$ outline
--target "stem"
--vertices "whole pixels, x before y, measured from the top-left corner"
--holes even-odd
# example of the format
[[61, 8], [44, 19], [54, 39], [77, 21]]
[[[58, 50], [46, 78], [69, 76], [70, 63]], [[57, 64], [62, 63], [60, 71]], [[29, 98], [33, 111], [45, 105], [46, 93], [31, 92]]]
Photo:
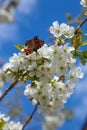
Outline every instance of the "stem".
[[86, 118], [82, 128], [81, 130], [87, 130], [87, 118]]
[[8, 93], [13, 87], [14, 89], [14, 87], [18, 82], [18, 80], [17, 80], [13, 82], [5, 91], [0, 97], [0, 103], [2, 100]]
[[80, 23], [81, 23], [83, 16], [84, 18], [84, 13], [83, 12], [79, 15], [73, 20], [68, 21], [68, 24], [71, 25], [77, 23], [75, 24]]
[[87, 20], [87, 18], [86, 18], [80, 23], [79, 27], [78, 25], [75, 31], [75, 35], [78, 31], [84, 24]]
[[33, 116], [37, 109], [38, 104], [37, 103], [34, 109], [31, 114], [27, 120], [24, 124], [22, 130], [24, 130], [24, 129], [28, 124], [31, 120]]
[[[83, 25], [87, 20], [87, 18], [86, 18], [80, 23], [79, 27], [78, 25], [75, 31], [75, 35], [76, 35], [78, 31]], [[68, 39], [69, 38], [65, 38], [64, 41], [66, 42]]]

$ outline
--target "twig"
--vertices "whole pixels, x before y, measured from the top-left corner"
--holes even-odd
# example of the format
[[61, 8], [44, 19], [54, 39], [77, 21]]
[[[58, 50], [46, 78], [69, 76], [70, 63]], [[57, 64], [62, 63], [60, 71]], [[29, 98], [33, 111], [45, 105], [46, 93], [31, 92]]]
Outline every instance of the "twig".
[[2, 100], [8, 93], [13, 87], [14, 89], [14, 87], [18, 82], [18, 80], [17, 80], [13, 82], [5, 91], [0, 97], [0, 103]]
[[86, 118], [82, 128], [81, 130], [87, 130], [87, 118]]
[[[81, 25], [77, 26], [77, 28], [75, 30], [75, 35], [76, 35], [78, 31], [84, 24], [87, 20], [87, 18], [86, 18], [79, 24]], [[65, 38], [64, 41], [66, 42], [68, 39], [69, 38]]]
[[37, 103], [34, 109], [31, 114], [27, 120], [24, 124], [22, 130], [24, 130], [24, 129], [28, 124], [31, 120], [33, 116], [37, 109], [38, 105]]
[[87, 18], [86, 18], [80, 23], [79, 27], [78, 25], [75, 31], [75, 35], [78, 31], [84, 24], [87, 20]]
[[79, 15], [73, 20], [68, 21], [68, 24], [71, 25], [77, 23], [75, 24], [80, 23], [82, 22], [82, 19], [84, 15], [83, 11], [80, 15]]

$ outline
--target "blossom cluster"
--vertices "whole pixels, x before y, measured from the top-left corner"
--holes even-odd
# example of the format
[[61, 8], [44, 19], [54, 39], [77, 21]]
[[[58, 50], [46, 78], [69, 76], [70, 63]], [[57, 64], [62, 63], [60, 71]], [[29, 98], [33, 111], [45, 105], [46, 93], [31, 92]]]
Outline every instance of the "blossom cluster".
[[[36, 78], [37, 79], [39, 78], [39, 80], [35, 80], [31, 83], [27, 85], [25, 90], [24, 93], [33, 103], [37, 103], [42, 106], [47, 110], [58, 111], [58, 109], [62, 108], [64, 103], [66, 102], [68, 97], [73, 93], [73, 89], [75, 85], [78, 80], [78, 79], [83, 77], [83, 73], [82, 73], [80, 68], [79, 67], [75, 67], [74, 63], [77, 61], [73, 58], [73, 54], [71, 52], [75, 49], [72, 47], [68, 46], [68, 44], [63, 45], [65, 46], [60, 46], [54, 45], [49, 47], [45, 47], [49, 49], [44, 49], [45, 50], [40, 52], [44, 53], [48, 50], [48, 52], [51, 51], [51, 56], [48, 55], [50, 62], [46, 63], [46, 64], [51, 67], [47, 70], [50, 70], [48, 71], [44, 69], [45, 67], [43, 66], [43, 70], [39, 71], [41, 77]], [[44, 73], [44, 75], [41, 75], [41, 73]], [[40, 49], [44, 48], [45, 44], [44, 46]], [[38, 67], [37, 65], [37, 69], [38, 71]], [[36, 75], [35, 75], [36, 77], [38, 76]], [[49, 52], [48, 54], [50, 54]]]
[[[60, 24], [59, 25], [58, 21], [54, 21], [50, 27], [49, 29], [50, 35], [51, 33], [55, 39], [56, 37], [56, 41], [54, 41], [55, 44], [49, 46], [43, 42], [40, 47], [33, 49], [31, 48], [36, 44], [26, 46], [26, 48], [22, 48], [21, 52], [13, 54], [13, 56], [9, 58], [9, 62], [4, 65], [0, 71], [0, 87], [1, 89], [5, 81], [5, 79], [10, 80], [10, 82], [12, 82], [16, 80], [20, 83], [24, 83], [28, 81], [30, 81], [30, 83], [26, 85], [24, 92], [24, 95], [34, 104], [36, 104], [40, 106], [44, 115], [44, 117], [43, 130], [53, 130], [62, 125], [64, 121], [65, 117], [65, 113], [61, 112], [61, 108], [63, 108], [64, 103], [66, 103], [68, 98], [70, 97], [74, 90], [76, 84], [81, 77], [82, 79], [84, 75], [81, 69], [82, 68], [76, 66], [76, 60], [73, 56], [73, 52], [75, 49], [74, 47], [70, 46], [70, 43], [64, 43], [67, 39], [74, 37], [75, 31], [74, 27], [68, 25], [64, 23]], [[0, 114], [0, 128], [3, 130], [22, 130], [23, 126], [20, 122], [16, 122], [8, 120], [11, 118], [5, 116], [4, 114]], [[12, 22], [13, 18], [11, 12], [7, 12], [6, 10], [0, 9], [0, 14], [1, 20], [0, 22], [6, 22], [4, 21]], [[83, 7], [87, 7], [87, 0], [81, 0], [80, 3]], [[61, 42], [58, 45], [58, 39], [62, 40], [63, 38], [63, 41], [65, 37], [65, 41]], [[1, 92], [0, 95], [1, 97]]]
[[24, 90], [24, 95], [28, 96], [28, 97], [32, 102], [36, 104], [37, 103], [41, 106], [48, 111], [49, 109], [52, 111], [57, 111], [63, 107], [63, 105], [67, 100], [73, 92], [73, 89], [78, 79], [83, 77], [83, 73], [82, 73], [80, 68], [74, 65], [76, 61], [73, 57], [72, 51], [75, 49], [67, 44], [69, 43], [59, 46], [55, 44], [50, 46], [49, 46], [46, 44], [45, 44], [40, 48], [38, 50], [31, 53], [27, 55], [23, 52], [23, 50], [19, 53], [18, 54], [14, 54], [9, 60], [9, 63], [3, 67], [4, 70], [9, 78], [9, 79], [14, 80], [18, 79], [20, 83], [21, 82], [25, 82], [29, 80], [31, 81], [31, 83], [27, 85], [25, 91]]
[[55, 130], [55, 129], [60, 127], [64, 122], [66, 115], [64, 112], [58, 112], [56, 113], [51, 113], [44, 116], [44, 121], [42, 126], [43, 128], [43, 130]]
[[87, 0], [81, 0], [80, 3], [83, 7], [87, 7]]
[[65, 36], [67, 38], [72, 38], [74, 35], [75, 30], [74, 27], [68, 25], [64, 23], [63, 23], [59, 25], [58, 21], [54, 21], [52, 25], [49, 29], [50, 34], [51, 34], [55, 37], [57, 38], [61, 36]]
[[10, 118], [5, 116], [5, 115], [0, 113], [0, 128], [3, 130], [22, 130], [23, 125], [19, 122], [17, 122], [17, 123], [13, 121], [9, 121]]

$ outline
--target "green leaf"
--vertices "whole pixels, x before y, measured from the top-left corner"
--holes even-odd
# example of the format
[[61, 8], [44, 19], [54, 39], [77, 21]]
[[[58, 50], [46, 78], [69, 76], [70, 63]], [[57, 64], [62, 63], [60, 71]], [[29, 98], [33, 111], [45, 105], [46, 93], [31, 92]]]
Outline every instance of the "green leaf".
[[81, 43], [81, 46], [83, 46], [87, 45], [87, 41], [85, 41]]
[[83, 66], [84, 65], [86, 64], [86, 59], [84, 57], [80, 57], [80, 60]]
[[74, 58], [78, 57], [79, 56], [78, 51], [79, 50], [74, 50], [72, 53]]
[[83, 65], [85, 65], [87, 61], [87, 51], [84, 51], [79, 53], [80, 60]]
[[22, 50], [24, 47], [25, 46], [19, 45], [14, 46], [19, 50]]
[[67, 120], [72, 120], [74, 113], [73, 111], [69, 111], [71, 112], [67, 112], [66, 117]]
[[87, 51], [84, 51], [83, 54], [84, 57], [87, 58]]
[[3, 129], [6, 123], [3, 119], [0, 119], [0, 130], [4, 130]]
[[71, 39], [72, 46], [77, 50], [81, 45], [82, 39], [82, 33], [80, 29], [79, 28], [76, 32], [75, 36]]

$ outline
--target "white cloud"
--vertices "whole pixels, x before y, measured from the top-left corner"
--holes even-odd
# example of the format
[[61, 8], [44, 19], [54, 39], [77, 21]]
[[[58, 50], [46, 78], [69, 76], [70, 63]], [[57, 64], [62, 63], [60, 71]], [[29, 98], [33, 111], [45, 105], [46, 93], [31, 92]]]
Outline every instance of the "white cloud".
[[[15, 12], [14, 17], [15, 15], [14, 19], [14, 23], [4, 24], [0, 24], [0, 49], [2, 45], [1, 45], [3, 41], [4, 40], [8, 42], [8, 40], [12, 40], [14, 37], [14, 39], [18, 37], [18, 35], [20, 32], [20, 23], [21, 23], [25, 24], [26, 20], [22, 18], [25, 18], [25, 15], [29, 15], [28, 16], [32, 15], [34, 10], [35, 10], [37, 3], [38, 0], [19, 0], [19, 5], [16, 11]], [[29, 23], [28, 24], [29, 26]]]
[[8, 40], [12, 39], [15, 35], [17, 33], [14, 33], [18, 31], [16, 24], [11, 24], [13, 25], [9, 24], [1, 24], [0, 27], [0, 37], [3, 41], [4, 38], [4, 40]]
[[29, 14], [33, 12], [31, 11], [34, 11], [36, 7], [37, 1], [38, 0], [20, 0], [20, 5], [19, 3], [18, 11], [21, 13]]

